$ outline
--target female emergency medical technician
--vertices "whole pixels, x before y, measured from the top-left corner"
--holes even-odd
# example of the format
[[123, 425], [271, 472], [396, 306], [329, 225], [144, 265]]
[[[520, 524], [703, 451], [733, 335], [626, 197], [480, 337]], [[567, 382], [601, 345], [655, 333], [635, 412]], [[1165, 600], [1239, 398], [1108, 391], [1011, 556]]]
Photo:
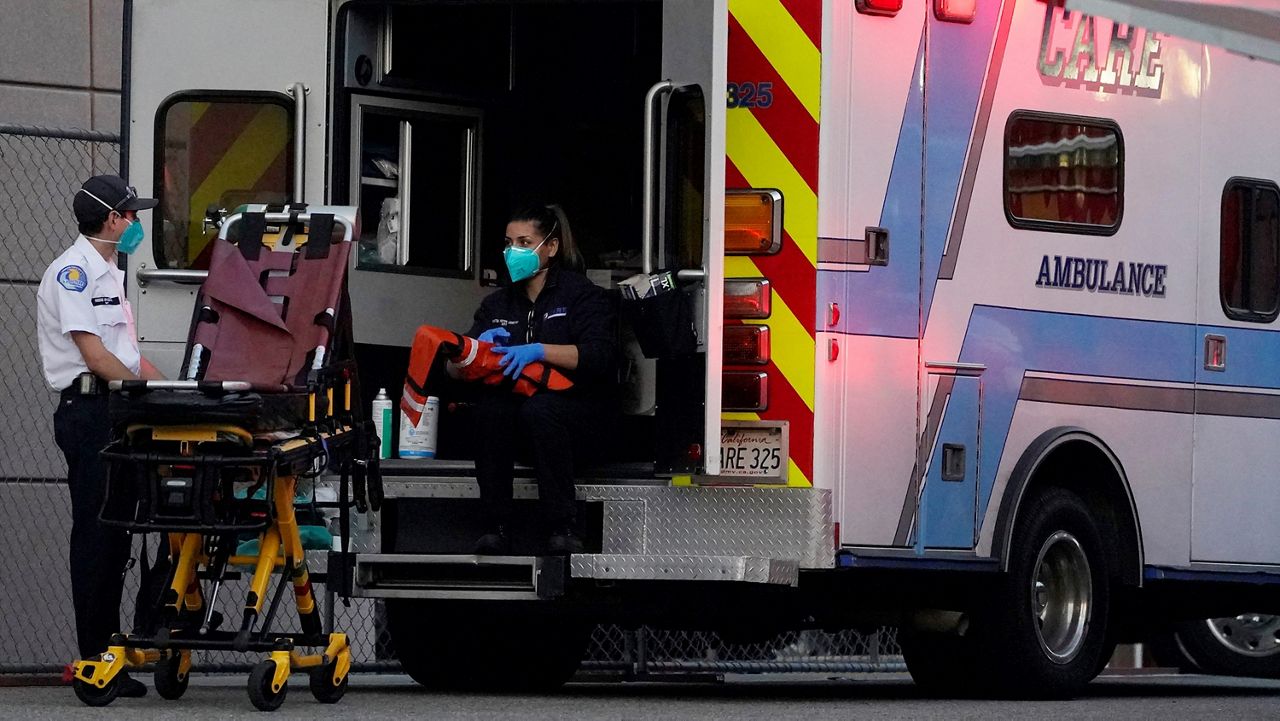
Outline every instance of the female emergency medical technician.
[[477, 554], [505, 554], [511, 549], [506, 529], [512, 517], [513, 464], [517, 451], [526, 440], [531, 445], [539, 490], [540, 519], [550, 533], [547, 550], [557, 554], [581, 552], [583, 544], [576, 531], [574, 492], [574, 448], [606, 419], [615, 340], [615, 317], [605, 291], [588, 280], [565, 214], [559, 206], [538, 204], [514, 213], [506, 228], [504, 258], [512, 283], [483, 299], [468, 335], [497, 344], [505, 374], [516, 378], [527, 363], [541, 361], [554, 365], [572, 379], [575, 387], [563, 392], [543, 392], [527, 398], [504, 389], [488, 389], [479, 406], [480, 439], [476, 470], [489, 531], [476, 542]]

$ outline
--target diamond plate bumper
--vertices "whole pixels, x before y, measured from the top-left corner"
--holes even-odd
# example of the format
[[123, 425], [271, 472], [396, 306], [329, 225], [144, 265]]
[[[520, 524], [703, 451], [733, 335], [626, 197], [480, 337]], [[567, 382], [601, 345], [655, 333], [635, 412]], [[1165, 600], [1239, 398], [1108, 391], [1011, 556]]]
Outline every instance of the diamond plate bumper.
[[[786, 576], [782, 562], [790, 562], [798, 569], [834, 567], [830, 491], [825, 489], [646, 485], [578, 484], [578, 500], [603, 503], [603, 532], [600, 558], [634, 559], [624, 564], [620, 560], [592, 561], [580, 571], [575, 564], [574, 577], [646, 579], [686, 579], [692, 574], [711, 574], [697, 578], [753, 579]], [[401, 478], [383, 481], [386, 498], [479, 498], [478, 484], [467, 478]], [[354, 535], [352, 548], [361, 552], [377, 552], [379, 529], [376, 520], [367, 531]], [[518, 481], [513, 488], [516, 499], [537, 499], [537, 484]], [[607, 565], [609, 574], [618, 574], [623, 567], [632, 569], [629, 575], [599, 575]]]
[[579, 554], [571, 557], [571, 575], [576, 578], [631, 580], [727, 581], [795, 586], [798, 581], [798, 566], [795, 562], [742, 556], [691, 556], [596, 554]]

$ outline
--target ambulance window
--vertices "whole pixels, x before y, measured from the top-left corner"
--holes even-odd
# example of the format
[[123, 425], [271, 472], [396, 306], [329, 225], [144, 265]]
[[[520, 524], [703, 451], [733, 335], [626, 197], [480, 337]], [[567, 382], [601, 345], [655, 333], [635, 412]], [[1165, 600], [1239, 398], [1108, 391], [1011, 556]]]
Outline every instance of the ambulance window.
[[288, 96], [274, 93], [229, 93], [205, 92], [176, 95], [159, 108], [156, 121], [155, 191], [160, 203], [153, 215], [152, 241], [157, 267], [208, 269], [209, 242], [217, 235], [216, 225], [204, 222], [211, 208], [229, 212], [246, 203], [283, 203], [291, 199], [293, 142], [292, 101]]
[[388, 272], [471, 277], [476, 233], [480, 115], [478, 110], [416, 101], [358, 96], [353, 101], [352, 140], [359, 152], [352, 157], [353, 202], [359, 206], [364, 219], [359, 246], [359, 269]]
[[1256, 322], [1271, 322], [1280, 314], [1280, 189], [1274, 182], [1236, 178], [1227, 182], [1222, 199], [1220, 254], [1220, 298], [1226, 315], [1232, 319]]
[[1119, 229], [1123, 210], [1123, 141], [1118, 125], [1108, 120], [1067, 116], [1054, 116], [1019, 111], [1010, 116], [1005, 133], [1004, 199], [1006, 217], [1014, 227], [1073, 233], [1112, 235]]

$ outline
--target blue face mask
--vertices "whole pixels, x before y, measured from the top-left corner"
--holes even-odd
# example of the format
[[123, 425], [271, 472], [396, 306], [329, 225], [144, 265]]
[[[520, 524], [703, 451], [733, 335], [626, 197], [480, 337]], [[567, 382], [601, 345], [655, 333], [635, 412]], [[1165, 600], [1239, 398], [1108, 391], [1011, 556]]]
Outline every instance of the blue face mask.
[[117, 251], [127, 254], [132, 254], [137, 250], [144, 238], [145, 234], [141, 221], [136, 219], [130, 222], [129, 226], [123, 233], [118, 242]]

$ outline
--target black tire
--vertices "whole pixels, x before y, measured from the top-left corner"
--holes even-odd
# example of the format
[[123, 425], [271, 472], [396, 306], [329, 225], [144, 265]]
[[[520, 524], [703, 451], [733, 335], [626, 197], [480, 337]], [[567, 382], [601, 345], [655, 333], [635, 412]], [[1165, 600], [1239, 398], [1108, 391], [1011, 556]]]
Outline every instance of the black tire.
[[154, 684], [158, 695], [167, 700], [176, 700], [181, 698], [187, 690], [189, 683], [189, 675], [179, 675], [181, 656], [176, 654], [164, 657], [156, 662], [154, 674]]
[[287, 695], [288, 687], [287, 681], [277, 690], [273, 690], [273, 684], [276, 665], [273, 661], [267, 660], [259, 663], [254, 666], [248, 678], [247, 689], [250, 700], [254, 707], [261, 711], [275, 711], [282, 705]]
[[1143, 639], [1144, 657], [1144, 665], [1168, 668], [1173, 668], [1186, 673], [1202, 673], [1195, 660], [1190, 657], [1179, 639], [1176, 626], [1170, 625], [1160, 628], [1150, 633]]
[[73, 688], [76, 695], [85, 705], [93, 707], [105, 707], [115, 700], [119, 692], [118, 677], [108, 682], [105, 687], [100, 688], [77, 678], [73, 680]]
[[997, 582], [988, 600], [979, 603], [971, 630], [987, 667], [990, 690], [998, 695], [1028, 698], [1062, 698], [1076, 695], [1105, 665], [1110, 605], [1109, 573], [1101, 535], [1087, 505], [1075, 494], [1062, 488], [1050, 488], [1028, 500], [1015, 525], [1007, 573]]
[[589, 639], [590, 627], [552, 609], [507, 603], [480, 605], [473, 603], [466, 605], [412, 601], [387, 601], [389, 633], [404, 671], [421, 685], [432, 689], [449, 690], [547, 691], [563, 686], [577, 670]]
[[310, 674], [309, 685], [312, 695], [319, 703], [334, 704], [342, 699], [347, 689], [350, 677], [349, 672], [338, 685], [333, 683], [337, 665], [336, 660], [318, 668]]
[[983, 665], [978, 657], [978, 650], [972, 638], [957, 635], [923, 632], [904, 627], [898, 630], [898, 641], [906, 664], [913, 681], [926, 695], [942, 698], [967, 698], [980, 694], [983, 689], [982, 679]]
[[1171, 655], [1181, 670], [1216, 675], [1280, 679], [1280, 617], [1251, 613], [1238, 616], [1192, 621], [1178, 624], [1157, 647], [1157, 658], [1164, 662], [1167, 655]]

